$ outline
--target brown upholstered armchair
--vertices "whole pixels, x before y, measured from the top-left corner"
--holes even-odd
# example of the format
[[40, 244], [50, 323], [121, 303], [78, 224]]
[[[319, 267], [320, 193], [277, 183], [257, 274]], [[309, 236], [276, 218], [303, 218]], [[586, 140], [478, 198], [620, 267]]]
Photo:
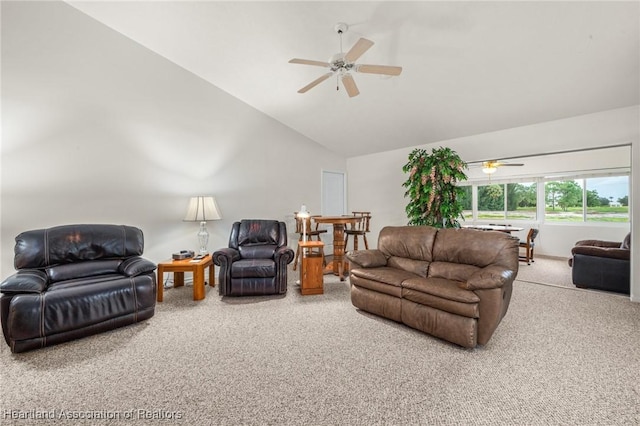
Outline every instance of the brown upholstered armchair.
[[287, 290], [287, 265], [293, 261], [294, 251], [287, 246], [287, 233], [285, 223], [273, 220], [243, 220], [233, 224], [229, 240], [229, 247], [216, 251], [213, 256], [214, 263], [220, 267], [219, 274], [219, 292], [221, 296], [234, 296], [284, 294]]
[[572, 249], [572, 256], [569, 260], [569, 264], [572, 268], [572, 281], [578, 288], [590, 288], [629, 294], [630, 290], [630, 232], [622, 242], [617, 242], [597, 240], [579, 240]]

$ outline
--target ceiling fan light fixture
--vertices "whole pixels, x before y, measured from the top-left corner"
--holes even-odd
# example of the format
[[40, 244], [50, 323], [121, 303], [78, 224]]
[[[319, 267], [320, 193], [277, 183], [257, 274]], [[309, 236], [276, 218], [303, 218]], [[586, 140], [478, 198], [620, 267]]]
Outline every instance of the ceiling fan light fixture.
[[490, 175], [496, 172], [497, 170], [496, 166], [488, 165], [482, 168], [482, 172]]
[[344, 23], [337, 23], [334, 28], [338, 34], [340, 39], [340, 53], [335, 54], [326, 62], [295, 58], [290, 60], [289, 63], [309, 65], [327, 68], [331, 71], [320, 77], [298, 91], [298, 93], [305, 93], [309, 90], [328, 78], [329, 75], [335, 74], [338, 78], [342, 80], [343, 85], [350, 97], [358, 96], [359, 91], [350, 71], [372, 74], [376, 74], [388, 76], [398, 76], [401, 72], [403, 67], [382, 65], [362, 65], [356, 64], [356, 61], [374, 45], [373, 41], [363, 38], [359, 38], [357, 42], [350, 48], [348, 52], [344, 53], [342, 46], [342, 36], [348, 29], [348, 25]]

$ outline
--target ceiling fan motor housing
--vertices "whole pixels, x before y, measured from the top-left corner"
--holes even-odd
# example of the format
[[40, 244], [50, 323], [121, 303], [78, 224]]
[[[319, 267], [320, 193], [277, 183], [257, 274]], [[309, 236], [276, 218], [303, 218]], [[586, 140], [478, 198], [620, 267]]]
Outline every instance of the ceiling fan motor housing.
[[334, 28], [337, 33], [340, 34], [346, 33], [348, 30], [348, 25], [345, 23], [339, 22], [341, 23], [337, 23]]

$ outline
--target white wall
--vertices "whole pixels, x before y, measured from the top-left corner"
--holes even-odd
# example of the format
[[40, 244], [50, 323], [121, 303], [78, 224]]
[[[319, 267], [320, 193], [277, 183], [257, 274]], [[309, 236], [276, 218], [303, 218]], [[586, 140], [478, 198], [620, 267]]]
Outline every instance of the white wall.
[[[472, 136], [421, 146], [427, 149], [440, 146], [447, 146], [458, 152], [464, 161], [474, 161], [495, 158], [509, 158], [551, 152], [624, 144], [632, 144], [631, 177], [632, 185], [630, 197], [631, 207], [631, 223], [640, 223], [640, 185], [636, 184], [640, 170], [639, 158], [640, 146], [640, 107], [635, 106], [603, 112]], [[413, 147], [347, 159], [349, 210], [363, 209], [372, 212], [370, 244], [375, 245], [377, 235], [382, 227], [389, 225], [403, 225], [407, 223], [405, 211], [406, 202], [402, 185], [406, 178], [401, 169]], [[629, 224], [597, 226], [542, 224], [535, 253], [567, 257], [576, 240], [592, 238], [620, 241], [630, 230]], [[634, 232], [632, 243], [632, 261], [635, 280], [632, 284], [632, 300], [640, 300], [640, 250], [633, 247], [640, 247], [640, 233]], [[403, 137], [399, 130], [398, 137]]]
[[197, 249], [197, 223], [182, 222], [190, 195], [216, 195], [224, 220], [208, 223], [211, 251], [226, 245], [232, 222], [243, 218], [271, 218], [284, 220], [305, 201], [311, 211], [320, 212], [320, 169], [346, 170], [345, 160], [172, 63], [97, 22], [62, 2], [2, 2], [2, 144], [0, 153], [1, 173], [1, 277], [12, 274], [14, 237], [21, 231], [71, 223], [119, 223], [139, 226], [145, 233], [145, 256], [156, 262], [170, 257], [171, 253], [180, 249]]

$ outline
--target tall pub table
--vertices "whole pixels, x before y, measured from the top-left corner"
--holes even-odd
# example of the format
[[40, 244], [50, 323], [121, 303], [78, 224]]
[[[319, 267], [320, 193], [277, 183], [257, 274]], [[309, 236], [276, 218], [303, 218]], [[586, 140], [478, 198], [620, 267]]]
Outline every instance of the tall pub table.
[[314, 216], [313, 220], [318, 223], [329, 224], [333, 226], [333, 262], [326, 267], [333, 272], [334, 275], [338, 275], [341, 281], [344, 281], [344, 275], [345, 271], [344, 264], [345, 240], [344, 236], [345, 226], [348, 224], [353, 224], [360, 221], [361, 217], [351, 216]]

